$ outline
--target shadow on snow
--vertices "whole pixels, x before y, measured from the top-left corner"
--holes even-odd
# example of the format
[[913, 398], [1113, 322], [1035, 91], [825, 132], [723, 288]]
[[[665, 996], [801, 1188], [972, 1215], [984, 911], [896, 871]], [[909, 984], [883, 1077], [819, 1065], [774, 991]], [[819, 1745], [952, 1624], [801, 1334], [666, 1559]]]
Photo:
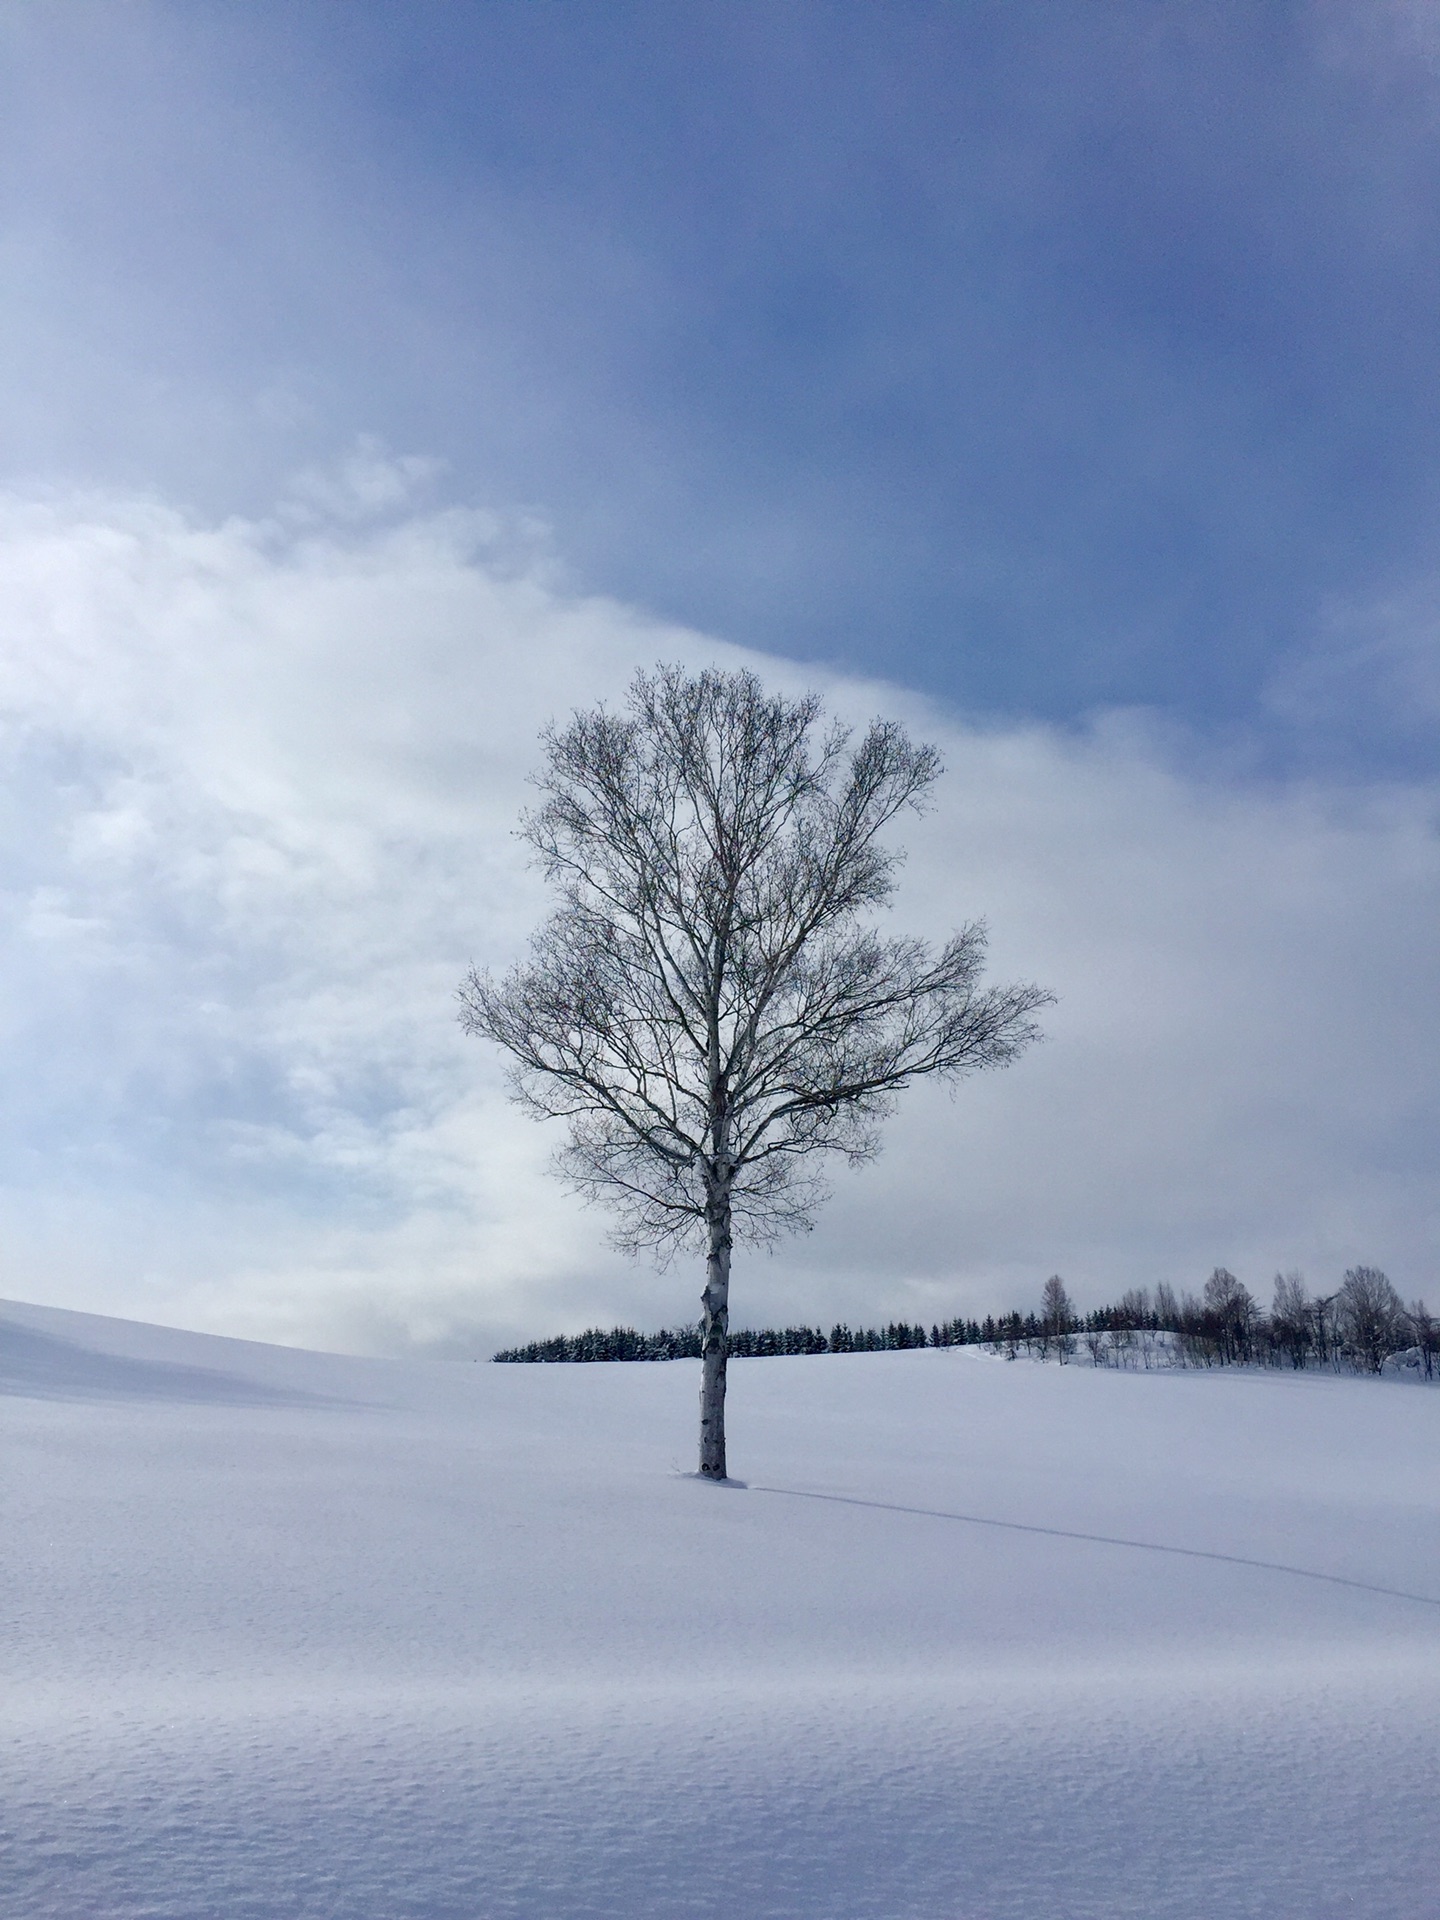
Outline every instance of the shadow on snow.
[[227, 1406], [290, 1406], [326, 1404], [319, 1395], [273, 1386], [205, 1367], [108, 1354], [0, 1319], [0, 1396], [66, 1400], [127, 1400]]
[[1257, 1569], [1335, 1585], [1440, 1609], [1440, 1597], [1399, 1590], [1349, 1577], [1223, 1552], [1157, 1543], [912, 1506], [836, 1494], [753, 1485], [748, 1489], [756, 1493], [885, 1511], [970, 1525], [1167, 1555], [1173, 1555]]

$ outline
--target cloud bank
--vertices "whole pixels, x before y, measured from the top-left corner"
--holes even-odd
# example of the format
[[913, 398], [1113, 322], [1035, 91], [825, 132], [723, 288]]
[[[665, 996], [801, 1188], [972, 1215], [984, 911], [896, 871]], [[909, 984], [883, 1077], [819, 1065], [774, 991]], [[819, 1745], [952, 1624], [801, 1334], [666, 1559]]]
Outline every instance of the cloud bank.
[[1194, 1286], [1221, 1260], [1263, 1291], [1275, 1266], [1301, 1264], [1321, 1283], [1358, 1258], [1385, 1264], [1406, 1295], [1429, 1290], [1440, 1123], [1440, 864], [1427, 785], [1253, 784], [1186, 766], [1142, 715], [1104, 715], [1083, 731], [979, 727], [894, 687], [797, 669], [572, 590], [536, 530], [477, 513], [416, 507], [426, 470], [363, 451], [341, 472], [309, 478], [268, 518], [206, 524], [150, 496], [29, 491], [0, 498], [3, 1014], [9, 1094], [0, 1126], [0, 1287], [10, 1295], [221, 1330], [368, 1350], [487, 1351], [502, 1339], [619, 1317], [650, 1325], [690, 1316], [699, 1276], [629, 1267], [545, 1170], [551, 1139], [506, 1104], [498, 1062], [458, 1032], [452, 990], [468, 961], [506, 963], [544, 907], [511, 833], [544, 721], [622, 689], [637, 664], [746, 660], [775, 685], [817, 684], [841, 714], [894, 713], [941, 745], [949, 767], [935, 812], [914, 829], [895, 924], [937, 934], [978, 913], [990, 920], [996, 973], [1040, 978], [1060, 994], [1046, 1043], [1005, 1076], [909, 1095], [875, 1168], [841, 1175], [816, 1234], [737, 1264], [736, 1311], [743, 1320], [914, 1317], [1030, 1301], [1055, 1269], [1083, 1302], [1159, 1278]]

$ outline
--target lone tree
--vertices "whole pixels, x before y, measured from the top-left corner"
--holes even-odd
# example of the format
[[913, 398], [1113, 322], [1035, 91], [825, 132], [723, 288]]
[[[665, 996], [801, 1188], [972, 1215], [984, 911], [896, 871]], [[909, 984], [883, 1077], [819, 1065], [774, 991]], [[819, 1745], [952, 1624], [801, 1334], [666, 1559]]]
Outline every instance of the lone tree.
[[879, 844], [882, 831], [903, 809], [919, 810], [940, 771], [939, 756], [891, 722], [875, 721], [855, 748], [844, 726], [822, 727], [819, 699], [769, 697], [754, 674], [662, 667], [634, 678], [623, 714], [601, 707], [543, 732], [542, 802], [520, 828], [559, 897], [555, 914], [533, 938], [529, 958], [500, 979], [472, 970], [460, 989], [464, 1029], [493, 1041], [511, 1057], [513, 1094], [533, 1115], [569, 1122], [557, 1164], [575, 1189], [618, 1214], [617, 1245], [666, 1257], [685, 1245], [705, 1248], [699, 1473], [726, 1478], [724, 1417], [731, 1243], [806, 1227], [825, 1190], [816, 1162], [833, 1153], [857, 1166], [877, 1153], [879, 1125], [900, 1089], [919, 1076], [959, 1077], [1010, 1062], [1038, 1034], [1032, 1015], [1054, 997], [1033, 985], [980, 988], [985, 928], [969, 924], [933, 953], [922, 940], [882, 938], [862, 917], [889, 901], [900, 854]]

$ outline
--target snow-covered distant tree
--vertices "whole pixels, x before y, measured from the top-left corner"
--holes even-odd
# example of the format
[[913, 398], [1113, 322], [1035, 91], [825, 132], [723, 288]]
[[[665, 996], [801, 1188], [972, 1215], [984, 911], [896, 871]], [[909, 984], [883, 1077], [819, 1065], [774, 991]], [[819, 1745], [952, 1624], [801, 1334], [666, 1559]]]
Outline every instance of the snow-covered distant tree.
[[597, 708], [543, 734], [542, 804], [522, 826], [560, 900], [554, 916], [534, 937], [529, 959], [500, 980], [472, 971], [461, 990], [463, 1024], [510, 1055], [515, 1095], [535, 1115], [569, 1122], [559, 1165], [576, 1189], [615, 1210], [619, 1245], [666, 1254], [689, 1244], [704, 1250], [700, 1474], [726, 1477], [724, 1414], [731, 1242], [806, 1227], [823, 1192], [817, 1164], [832, 1154], [858, 1165], [878, 1151], [878, 1126], [902, 1088], [923, 1075], [952, 1079], [1009, 1063], [1038, 1035], [1033, 1015], [1053, 997], [1033, 985], [981, 987], [985, 931], [972, 923], [934, 951], [918, 939], [884, 937], [865, 921], [889, 901], [900, 856], [880, 836], [901, 811], [920, 809], [941, 769], [937, 753], [889, 722], [875, 721], [856, 746], [842, 726], [822, 730], [818, 699], [769, 697], [754, 674], [665, 668], [635, 677], [623, 713]]

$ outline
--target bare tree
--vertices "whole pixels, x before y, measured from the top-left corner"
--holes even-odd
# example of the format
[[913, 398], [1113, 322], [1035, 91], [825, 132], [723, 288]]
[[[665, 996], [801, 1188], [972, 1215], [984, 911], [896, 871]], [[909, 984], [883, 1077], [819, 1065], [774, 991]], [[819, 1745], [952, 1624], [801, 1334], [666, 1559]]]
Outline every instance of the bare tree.
[[1233, 1363], [1248, 1363], [1252, 1357], [1254, 1333], [1258, 1315], [1255, 1301], [1247, 1288], [1227, 1269], [1217, 1266], [1205, 1284], [1203, 1299], [1203, 1315], [1208, 1333], [1215, 1343], [1221, 1360]]
[[1318, 1297], [1311, 1302], [1311, 1311], [1315, 1328], [1315, 1338], [1318, 1363], [1323, 1366], [1338, 1358], [1335, 1308], [1339, 1293], [1328, 1296]]
[[1316, 1338], [1313, 1307], [1302, 1274], [1293, 1270], [1275, 1277], [1271, 1322], [1272, 1336], [1295, 1369], [1303, 1369]]
[[1074, 1335], [1079, 1323], [1062, 1278], [1057, 1274], [1047, 1278], [1042, 1295], [1041, 1326], [1042, 1354], [1047, 1354], [1052, 1342], [1062, 1364], [1074, 1353]]
[[900, 854], [880, 844], [882, 831], [903, 809], [919, 810], [941, 769], [938, 755], [890, 722], [874, 721], [856, 747], [838, 724], [822, 731], [819, 699], [768, 697], [754, 674], [662, 668], [634, 679], [624, 713], [597, 708], [543, 733], [542, 803], [521, 825], [560, 901], [552, 918], [533, 938], [529, 959], [499, 980], [472, 970], [461, 988], [462, 1024], [510, 1055], [514, 1095], [535, 1115], [569, 1123], [558, 1164], [578, 1192], [615, 1210], [617, 1244], [663, 1257], [692, 1244], [704, 1249], [700, 1474], [726, 1477], [724, 1416], [731, 1242], [807, 1227], [824, 1189], [817, 1161], [837, 1154], [854, 1166], [871, 1159], [897, 1092], [919, 1076], [958, 1077], [1010, 1063], [1038, 1034], [1033, 1015], [1053, 997], [1033, 985], [981, 987], [985, 929], [969, 924], [933, 953], [920, 939], [882, 938], [863, 918], [889, 901]]
[[1406, 1310], [1406, 1317], [1420, 1351], [1426, 1378], [1433, 1378], [1436, 1357], [1440, 1352], [1440, 1325], [1428, 1310], [1423, 1299], [1416, 1299]]
[[1338, 1323], [1343, 1337], [1360, 1365], [1378, 1375], [1388, 1354], [1401, 1345], [1404, 1310], [1396, 1290], [1384, 1272], [1364, 1265], [1347, 1270], [1336, 1298]]

